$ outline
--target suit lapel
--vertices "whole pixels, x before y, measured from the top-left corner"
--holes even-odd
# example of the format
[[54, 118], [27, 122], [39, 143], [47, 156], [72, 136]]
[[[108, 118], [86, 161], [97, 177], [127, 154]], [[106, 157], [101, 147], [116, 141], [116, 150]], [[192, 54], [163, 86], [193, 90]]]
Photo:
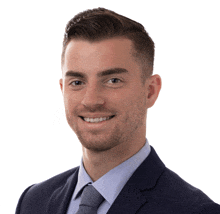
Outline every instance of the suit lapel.
[[[107, 213], [108, 214], [118, 214], [116, 213], [125, 214], [134, 214], [145, 204], [149, 202], [150, 198], [150, 190], [151, 190], [155, 187], [160, 176], [163, 172], [165, 168], [165, 166], [158, 156], [153, 148], [154, 147], [151, 147], [151, 151], [149, 155], [144, 161], [137, 169], [128, 181], [114, 202]], [[149, 191], [149, 194], [146, 194], [146, 191]]]
[[47, 214], [66, 214], [72, 195], [76, 185], [78, 177], [78, 175], [79, 167], [67, 180], [67, 182], [62, 186], [61, 186], [54, 191], [49, 201], [47, 209]]

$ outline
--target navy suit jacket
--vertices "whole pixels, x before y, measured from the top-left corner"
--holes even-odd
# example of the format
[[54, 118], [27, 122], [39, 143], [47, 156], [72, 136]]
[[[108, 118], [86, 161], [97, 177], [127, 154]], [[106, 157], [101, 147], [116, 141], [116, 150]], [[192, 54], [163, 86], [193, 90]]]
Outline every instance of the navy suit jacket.
[[[203, 192], [187, 183], [176, 174], [167, 168], [165, 166], [156, 153], [152, 146], [151, 151], [149, 155], [137, 169], [126, 184], [106, 214], [220, 214], [220, 205], [216, 204], [207, 196]], [[71, 198], [77, 182], [79, 167], [76, 167], [41, 183], [28, 187], [21, 196], [16, 209], [16, 214], [66, 214]]]

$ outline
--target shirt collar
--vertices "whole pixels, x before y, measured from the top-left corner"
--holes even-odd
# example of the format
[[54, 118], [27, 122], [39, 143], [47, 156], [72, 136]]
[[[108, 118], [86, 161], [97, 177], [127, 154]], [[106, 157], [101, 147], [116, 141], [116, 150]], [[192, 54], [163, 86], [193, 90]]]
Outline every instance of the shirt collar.
[[90, 183], [94, 186], [110, 205], [112, 205], [114, 201], [120, 192], [131, 176], [140, 165], [146, 158], [149, 155], [150, 151], [150, 146], [146, 138], [146, 142], [144, 146], [134, 155], [130, 158], [114, 168], [108, 172], [96, 181], [94, 183], [92, 180], [85, 170], [83, 164], [83, 160], [81, 160], [81, 164], [79, 169], [78, 180], [74, 193], [73, 197], [74, 201], [80, 194], [84, 186]]
[[81, 191], [83, 188], [85, 186], [90, 183], [93, 183], [92, 179], [90, 177], [87, 173], [83, 165], [83, 161], [81, 158], [81, 164], [79, 168], [78, 179], [76, 187], [74, 193], [73, 198], [74, 200], [80, 195]]

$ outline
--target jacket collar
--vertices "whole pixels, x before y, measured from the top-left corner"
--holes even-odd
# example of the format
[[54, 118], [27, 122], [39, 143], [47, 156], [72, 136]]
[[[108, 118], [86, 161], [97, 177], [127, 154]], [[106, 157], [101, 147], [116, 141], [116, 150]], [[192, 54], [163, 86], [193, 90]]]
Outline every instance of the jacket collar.
[[53, 193], [49, 201], [47, 209], [47, 214], [66, 214], [69, 204], [70, 201], [74, 190], [77, 182], [78, 176], [79, 167], [77, 167], [74, 171], [72, 175], [68, 178], [66, 183], [57, 188]]
[[132, 214], [136, 213], [138, 209], [146, 203], [148, 202], [146, 196], [142, 193], [146, 193], [146, 191], [152, 190], [156, 185], [159, 178], [164, 171], [165, 167], [165, 166], [158, 156], [153, 148], [154, 147], [151, 147], [151, 151], [149, 155], [144, 161], [137, 169], [128, 181], [124, 187], [107, 213], [108, 214], [116, 214], [120, 209], [120, 214], [128, 214], [126, 213]]

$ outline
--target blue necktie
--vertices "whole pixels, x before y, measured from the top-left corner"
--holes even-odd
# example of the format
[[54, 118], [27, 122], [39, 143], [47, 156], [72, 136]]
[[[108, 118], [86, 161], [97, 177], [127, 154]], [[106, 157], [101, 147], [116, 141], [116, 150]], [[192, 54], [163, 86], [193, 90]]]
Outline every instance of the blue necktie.
[[78, 211], [77, 210], [76, 214], [97, 214], [98, 207], [100, 206], [100, 205], [104, 200], [103, 196], [91, 185], [87, 185], [83, 190], [81, 197], [81, 200]]

